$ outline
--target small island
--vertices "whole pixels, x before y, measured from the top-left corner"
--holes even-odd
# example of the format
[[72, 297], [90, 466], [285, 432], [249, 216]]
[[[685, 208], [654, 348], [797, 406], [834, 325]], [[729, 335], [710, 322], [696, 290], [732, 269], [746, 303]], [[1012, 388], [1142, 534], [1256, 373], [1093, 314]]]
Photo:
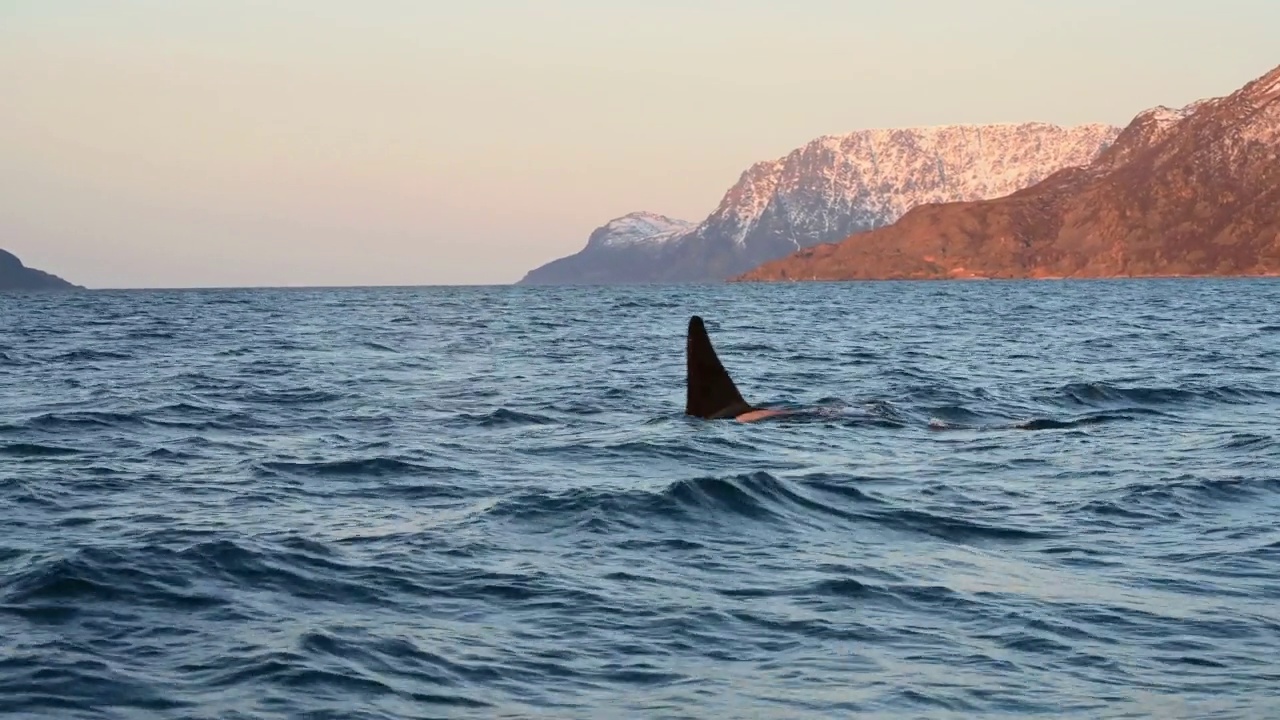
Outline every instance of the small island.
[[0, 292], [11, 291], [75, 290], [83, 288], [56, 276], [33, 268], [26, 267], [18, 257], [0, 248]]

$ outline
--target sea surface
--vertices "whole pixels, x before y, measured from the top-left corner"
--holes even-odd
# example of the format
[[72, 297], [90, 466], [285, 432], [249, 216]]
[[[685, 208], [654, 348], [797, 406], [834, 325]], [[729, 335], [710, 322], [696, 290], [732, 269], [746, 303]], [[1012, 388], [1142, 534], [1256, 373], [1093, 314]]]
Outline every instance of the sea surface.
[[[769, 718], [897, 717], [1280, 718], [1280, 280], [1120, 280], [1090, 281], [805, 284], [606, 288], [410, 288], [88, 292], [0, 296], [0, 713], [4, 718]], [[684, 417], [684, 332], [691, 314], [703, 315], [721, 358], [750, 402], [815, 410], [791, 419], [749, 425]]]

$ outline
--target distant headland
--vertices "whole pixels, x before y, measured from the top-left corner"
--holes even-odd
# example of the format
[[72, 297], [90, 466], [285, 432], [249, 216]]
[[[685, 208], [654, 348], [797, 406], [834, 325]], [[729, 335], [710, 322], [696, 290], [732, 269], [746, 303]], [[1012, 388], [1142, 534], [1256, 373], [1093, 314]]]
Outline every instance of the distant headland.
[[918, 205], [890, 226], [855, 234], [839, 242], [805, 248], [736, 277], [740, 281], [836, 281], [840, 280], [1268, 276], [1280, 275], [1280, 70], [1279, 66], [1228, 96], [1203, 100], [1180, 109], [1160, 107], [1140, 113], [1106, 150], [1086, 166], [1062, 169], [1034, 185], [997, 199]]
[[0, 248], [0, 291], [63, 290], [85, 289], [80, 286], [71, 283], [56, 276], [37, 269], [26, 267], [18, 257]]

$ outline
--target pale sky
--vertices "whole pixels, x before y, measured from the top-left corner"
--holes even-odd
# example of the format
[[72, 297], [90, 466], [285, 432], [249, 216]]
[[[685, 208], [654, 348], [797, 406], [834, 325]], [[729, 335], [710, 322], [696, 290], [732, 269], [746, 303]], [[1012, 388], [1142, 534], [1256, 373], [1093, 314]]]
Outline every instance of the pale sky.
[[510, 283], [540, 263], [580, 250], [593, 227], [637, 209], [700, 221], [751, 162], [777, 157], [819, 135], [873, 127], [1020, 121], [1125, 123], [1146, 107], [1226, 94], [1280, 64], [1280, 0], [625, 0], [0, 0], [0, 244], [30, 264], [91, 287], [155, 287]]

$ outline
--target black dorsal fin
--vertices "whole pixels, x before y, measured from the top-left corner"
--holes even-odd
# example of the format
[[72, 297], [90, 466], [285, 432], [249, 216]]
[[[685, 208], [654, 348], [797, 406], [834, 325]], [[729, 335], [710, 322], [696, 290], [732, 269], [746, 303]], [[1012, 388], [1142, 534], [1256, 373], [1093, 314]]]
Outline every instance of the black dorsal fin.
[[687, 387], [686, 414], [707, 419], [732, 418], [754, 409], [743, 399], [730, 376], [720, 362], [700, 317], [694, 315], [689, 322], [687, 340]]

